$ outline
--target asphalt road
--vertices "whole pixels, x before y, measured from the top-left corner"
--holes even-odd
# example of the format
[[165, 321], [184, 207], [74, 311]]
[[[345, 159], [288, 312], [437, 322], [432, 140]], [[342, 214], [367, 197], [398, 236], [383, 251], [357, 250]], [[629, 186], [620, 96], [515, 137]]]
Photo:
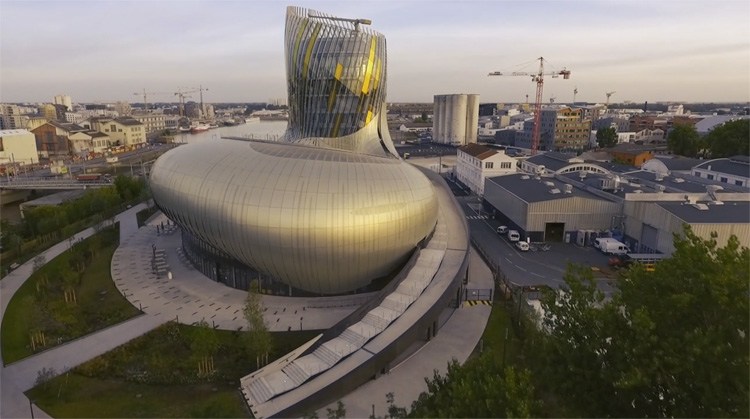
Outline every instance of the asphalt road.
[[601, 273], [608, 270], [607, 264], [609, 257], [590, 247], [580, 247], [574, 244], [564, 243], [550, 243], [551, 251], [520, 251], [503, 235], [497, 235], [496, 230], [500, 222], [492, 219], [490, 214], [482, 210], [480, 198], [475, 195], [467, 195], [461, 186], [447, 179], [466, 215], [472, 239], [489, 254], [493, 263], [499, 266], [510, 282], [519, 286], [544, 285], [556, 288], [564, 284], [563, 276], [569, 263], [576, 263], [591, 267], [599, 289], [609, 295], [612, 290], [612, 280]]

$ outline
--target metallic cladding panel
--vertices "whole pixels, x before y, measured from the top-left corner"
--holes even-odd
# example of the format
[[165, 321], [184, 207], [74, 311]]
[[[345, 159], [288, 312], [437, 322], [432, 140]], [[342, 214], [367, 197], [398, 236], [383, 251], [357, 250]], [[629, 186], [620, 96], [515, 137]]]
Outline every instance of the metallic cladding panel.
[[437, 199], [430, 181], [416, 169], [400, 160], [388, 132], [386, 116], [386, 44], [383, 36], [363, 25], [358, 26], [308, 9], [289, 7], [287, 11], [285, 42], [287, 77], [289, 93], [289, 125], [282, 142], [217, 140], [178, 147], [160, 157], [153, 166], [150, 179], [154, 200], [166, 215], [198, 238], [241, 262], [297, 288], [323, 294], [330, 294], [354, 291], [389, 273], [405, 260], [418, 242], [430, 234], [437, 220]]
[[214, 140], [175, 148], [158, 159], [151, 172], [151, 186], [155, 202], [167, 215], [196, 236], [241, 261], [298, 288], [323, 294], [340, 293], [355, 290], [392, 271], [434, 227], [437, 215], [437, 200], [431, 182], [415, 168], [399, 160], [299, 145], [228, 140]]
[[[387, 126], [381, 126], [379, 114], [385, 112], [386, 94], [386, 41], [384, 36], [361, 24], [357, 29], [352, 23], [335, 20], [332, 16], [306, 9], [290, 6], [287, 10], [285, 40], [287, 79], [289, 99], [289, 127], [285, 136], [287, 140], [295, 141], [311, 138], [338, 138], [347, 137], [352, 140], [327, 146], [353, 151], [386, 156], [388, 144], [383, 147], [380, 142], [391, 142], [378, 132], [387, 131]], [[372, 122], [377, 129], [373, 130], [364, 129]]]

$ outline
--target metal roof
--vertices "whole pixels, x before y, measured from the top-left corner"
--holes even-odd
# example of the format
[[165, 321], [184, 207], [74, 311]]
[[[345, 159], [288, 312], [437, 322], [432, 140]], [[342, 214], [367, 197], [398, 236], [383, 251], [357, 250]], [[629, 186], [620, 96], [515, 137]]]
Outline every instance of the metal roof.
[[0, 137], [7, 136], [17, 135], [28, 134], [32, 134], [31, 132], [25, 129], [6, 129], [4, 130], [0, 130]]
[[695, 169], [710, 170], [719, 173], [750, 178], [750, 164], [747, 163], [746, 158], [742, 159], [743, 155], [730, 158], [724, 158], [709, 160], [695, 167]]
[[684, 221], [691, 224], [719, 224], [750, 223], [750, 202], [746, 201], [733, 201], [731, 202], [726, 202], [722, 205], [718, 205], [710, 203], [704, 203], [703, 207], [708, 209], [702, 210], [692, 204], [679, 202], [657, 202], [657, 204]]
[[115, 121], [123, 125], [130, 126], [143, 125], [141, 122], [135, 119], [126, 117], [122, 117], [120, 118], [115, 118]]
[[657, 174], [652, 172], [644, 171], [638, 171], [627, 174], [626, 178], [636, 178], [656, 184], [660, 184], [667, 188], [667, 192], [671, 191], [699, 193], [700, 192], [706, 192], [706, 185], [716, 185], [721, 186], [724, 191], [729, 192], [747, 192], [750, 190], [746, 187], [738, 186], [698, 177], [687, 174], [674, 175], [668, 176], [663, 176], [661, 181], [656, 181]]
[[656, 156], [653, 158], [664, 164], [667, 169], [671, 171], [688, 171], [703, 162], [705, 160], [691, 158], [681, 157], [677, 157], [671, 158], [660, 156]]
[[459, 147], [459, 150], [470, 155], [479, 159], [479, 160], [483, 160], [494, 155], [499, 152], [489, 147], [488, 147], [474, 143], [472, 143]]
[[538, 154], [527, 159], [526, 161], [538, 165], [542, 165], [551, 170], [556, 171], [571, 164], [571, 160], [576, 159], [576, 155], [568, 155], [557, 152], [547, 152], [542, 154]]
[[[602, 201], [606, 200], [586, 191], [573, 187], [571, 193], [564, 193], [566, 184], [553, 178], [543, 177], [537, 179], [533, 176], [521, 174], [514, 174], [512, 175], [498, 176], [490, 178], [488, 180], [507, 190], [524, 201], [530, 203], [564, 199], [574, 197], [578, 197]], [[552, 193], [551, 191], [556, 189], [559, 193]]]

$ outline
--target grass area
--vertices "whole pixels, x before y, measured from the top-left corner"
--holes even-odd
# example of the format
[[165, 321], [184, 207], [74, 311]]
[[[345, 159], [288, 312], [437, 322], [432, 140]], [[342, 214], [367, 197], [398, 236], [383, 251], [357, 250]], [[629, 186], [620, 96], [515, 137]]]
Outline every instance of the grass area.
[[54, 418], [116, 418], [125, 417], [142, 418], [165, 417], [232, 418], [249, 416], [236, 385], [221, 384], [171, 385], [153, 385], [86, 377], [73, 373], [69, 373], [27, 392], [28, 397]]
[[482, 352], [491, 352], [493, 358], [496, 364], [503, 364], [503, 361], [513, 364], [516, 359], [522, 354], [522, 349], [523, 343], [516, 334], [516, 328], [513, 327], [510, 309], [514, 309], [512, 300], [494, 300], [493, 306], [489, 320], [482, 336]]
[[[119, 242], [119, 224], [113, 228], [107, 228], [85, 240], [77, 249], [89, 249], [84, 253], [68, 250], [46, 264], [29, 278], [14, 295], [6, 310], [0, 332], [3, 360], [6, 365], [40, 351], [93, 332], [133, 317], [139, 313], [117, 290], [111, 278], [110, 271], [111, 258]], [[76, 302], [66, 302], [65, 293], [73, 290]], [[36, 348], [32, 347], [32, 332], [38, 339], [35, 343]], [[79, 274], [73, 266], [85, 266]]]
[[[213, 357], [215, 372], [207, 376], [198, 374], [199, 357], [194, 354], [195, 342], [200, 333], [199, 328], [170, 322], [74, 369], [69, 373], [53, 379], [30, 390], [28, 394], [41, 408], [55, 417], [248, 417], [245, 404], [237, 388], [241, 377], [255, 370], [255, 355], [249, 348], [246, 332], [214, 330], [218, 345]], [[316, 331], [272, 333], [274, 350], [268, 359], [276, 359], [317, 335]]]
[[137, 221], [139, 228], [144, 226], [147, 220], [159, 210], [155, 205], [142, 210], [136, 213]]

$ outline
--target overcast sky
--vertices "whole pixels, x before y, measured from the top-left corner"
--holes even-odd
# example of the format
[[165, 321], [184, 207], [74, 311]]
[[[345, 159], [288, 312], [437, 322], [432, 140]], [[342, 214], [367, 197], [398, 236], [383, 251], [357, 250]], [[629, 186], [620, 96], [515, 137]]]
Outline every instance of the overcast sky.
[[571, 80], [546, 78], [543, 101], [570, 102], [577, 86], [577, 101], [604, 102], [606, 91], [615, 91], [612, 102], [675, 101], [748, 101], [750, 97], [750, 1], [678, 1], [674, 0], [626, 1], [375, 1], [164, 1], [0, 1], [0, 102], [51, 101], [55, 94], [69, 94], [75, 102], [142, 101], [132, 93], [144, 90], [155, 92], [153, 101], [175, 101], [172, 91], [202, 85], [210, 90], [203, 95], [206, 102], [247, 102], [286, 97], [283, 39], [286, 5], [297, 5], [344, 17], [370, 18], [374, 29], [386, 35], [388, 45], [388, 102], [431, 102], [434, 94], [457, 93], [479, 93], [481, 102], [523, 102], [527, 93], [533, 102], [535, 85], [529, 77], [487, 77], [489, 71], [536, 71], [538, 64], [534, 59], [544, 55], [549, 70], [571, 69]]

